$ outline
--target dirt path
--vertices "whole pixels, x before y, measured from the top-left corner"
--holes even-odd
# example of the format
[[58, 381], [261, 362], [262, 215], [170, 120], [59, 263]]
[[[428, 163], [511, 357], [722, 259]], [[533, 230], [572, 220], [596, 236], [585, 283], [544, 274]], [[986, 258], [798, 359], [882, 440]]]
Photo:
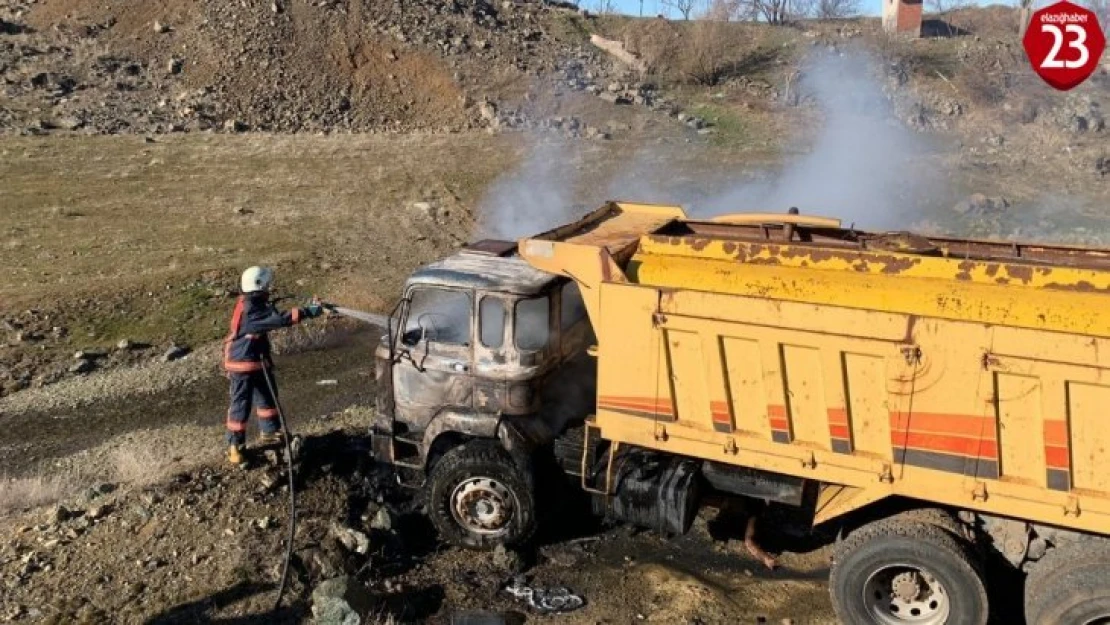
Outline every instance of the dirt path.
[[[187, 425], [221, 427], [227, 407], [227, 381], [213, 369], [207, 373], [163, 392], [141, 398], [112, 396], [101, 398], [87, 405], [59, 411], [34, 411], [15, 414], [0, 414], [0, 427], [5, 433], [5, 443], [0, 449], [0, 474], [16, 477], [38, 471], [52, 460], [95, 447], [113, 438], [130, 432]], [[353, 405], [372, 406], [374, 393], [372, 349], [380, 333], [365, 328], [343, 336], [335, 347], [280, 356], [276, 361], [279, 391], [293, 431], [305, 420], [339, 411]], [[211, 446], [222, 446], [219, 436], [213, 436]]]
[[[71, 623], [308, 623], [312, 590], [323, 580], [346, 572], [363, 582], [377, 614], [404, 622], [446, 623], [452, 615], [477, 609], [526, 616], [528, 622], [776, 623], [789, 618], [795, 623], [833, 623], [825, 584], [827, 549], [798, 543], [775, 572], [766, 571], [742, 549], [742, 519], [724, 518], [707, 508], [687, 536], [672, 539], [619, 526], [607, 528], [574, 513], [570, 502], [552, 502], [538, 547], [511, 558], [440, 546], [409, 491], [399, 491], [370, 461], [359, 421], [364, 415], [311, 426], [298, 474], [298, 528], [290, 587], [284, 609], [271, 613], [288, 516], [280, 468], [265, 460], [246, 473], [216, 465], [182, 471], [145, 491], [100, 484], [54, 508], [0, 519], [0, 573], [6, 594], [3, 618], [21, 622]], [[539, 615], [502, 589], [518, 571], [534, 587], [565, 586], [587, 600], [583, 608], [569, 615]], [[369, 549], [363, 554], [343, 546], [340, 537], [352, 530], [368, 539]], [[196, 431], [167, 429], [163, 432], [195, 437]], [[323, 431], [339, 425], [344, 431]]]

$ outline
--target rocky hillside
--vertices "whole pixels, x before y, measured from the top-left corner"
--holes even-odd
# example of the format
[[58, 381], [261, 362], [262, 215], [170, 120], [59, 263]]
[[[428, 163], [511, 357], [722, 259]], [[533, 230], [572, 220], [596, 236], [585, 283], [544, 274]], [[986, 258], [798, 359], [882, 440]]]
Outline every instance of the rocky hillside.
[[459, 130], [483, 125], [480, 103], [484, 96], [515, 89], [570, 62], [574, 66], [599, 64], [600, 57], [574, 23], [580, 18], [573, 10], [526, 2], [491, 3], [484, 0], [286, 0], [229, 2], [225, 0], [128, 0], [108, 5], [70, 0], [4, 0], [0, 5], [0, 85], [0, 129], [9, 133], [31, 133], [58, 128], [96, 133], [191, 131], [216, 128], [273, 131]]

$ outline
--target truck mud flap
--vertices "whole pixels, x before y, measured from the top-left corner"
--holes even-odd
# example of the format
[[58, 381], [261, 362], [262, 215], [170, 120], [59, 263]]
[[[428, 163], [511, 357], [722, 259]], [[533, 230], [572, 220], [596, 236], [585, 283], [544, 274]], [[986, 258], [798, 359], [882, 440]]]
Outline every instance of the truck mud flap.
[[667, 534], [678, 535], [688, 531], [697, 513], [700, 496], [699, 462], [643, 451], [633, 451], [622, 455], [615, 460], [613, 494], [607, 497], [595, 495], [592, 504], [595, 513]]

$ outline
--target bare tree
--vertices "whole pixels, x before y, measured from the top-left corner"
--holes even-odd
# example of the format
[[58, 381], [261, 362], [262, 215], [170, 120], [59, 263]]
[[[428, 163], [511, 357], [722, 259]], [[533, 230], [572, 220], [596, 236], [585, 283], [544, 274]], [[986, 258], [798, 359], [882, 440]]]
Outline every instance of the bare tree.
[[761, 18], [765, 21], [771, 24], [782, 24], [787, 22], [790, 18], [792, 14], [791, 7], [791, 0], [749, 0], [755, 17]]
[[860, 0], [816, 0], [813, 12], [818, 19], [832, 19], [852, 17], [856, 16], [859, 12], [860, 8]]
[[971, 0], [925, 0], [925, 7], [931, 12], [937, 14], [942, 14], [970, 6]]
[[616, 13], [615, 3], [614, 0], [597, 0], [595, 4], [595, 12], [600, 15], [603, 14], [611, 14]]
[[[815, 12], [815, 4], [820, 0], [737, 0], [736, 5], [735, 16], [739, 19], [758, 21], [764, 21], [771, 24], [783, 24], [797, 18], [809, 15]], [[853, 3], [859, 0], [845, 0], [849, 3]]]
[[689, 20], [691, 17], [696, 7], [697, 0], [660, 0], [661, 4], [666, 7], [674, 9], [680, 13], [684, 20]]
[[1018, 0], [1019, 9], [1019, 26], [1018, 28], [1019, 36], [1024, 36], [1027, 27], [1031, 18], [1033, 0]]
[[711, 0], [705, 14], [706, 19], [717, 21], [730, 21], [743, 18], [742, 4], [742, 0]]

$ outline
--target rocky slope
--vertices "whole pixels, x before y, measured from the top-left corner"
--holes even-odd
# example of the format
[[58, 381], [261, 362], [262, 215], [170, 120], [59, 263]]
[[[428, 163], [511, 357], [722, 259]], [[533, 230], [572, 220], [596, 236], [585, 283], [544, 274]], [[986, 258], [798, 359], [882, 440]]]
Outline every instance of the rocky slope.
[[229, 2], [217, 0], [134, 0], [106, 5], [69, 0], [6, 0], [0, 4], [0, 86], [0, 128], [7, 132], [31, 133], [54, 129], [81, 130], [92, 133], [163, 132], [212, 129], [277, 131], [458, 130], [484, 125], [478, 105], [485, 95], [526, 83], [567, 63], [600, 65], [600, 57], [573, 26], [576, 12], [536, 2], [494, 3], [483, 0], [290, 0]]

